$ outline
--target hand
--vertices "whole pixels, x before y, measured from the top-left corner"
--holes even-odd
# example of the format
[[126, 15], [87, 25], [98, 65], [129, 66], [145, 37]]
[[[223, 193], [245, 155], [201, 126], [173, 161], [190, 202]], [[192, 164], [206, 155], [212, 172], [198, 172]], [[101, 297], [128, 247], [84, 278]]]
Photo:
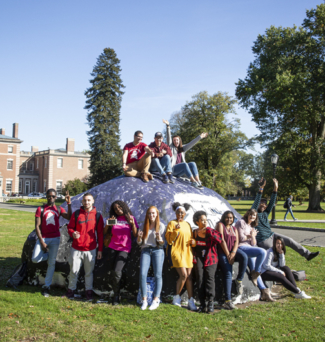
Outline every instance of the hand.
[[181, 228], [179, 222], [178, 223], [174, 228], [174, 231], [176, 229], [180, 229]]
[[133, 226], [134, 226], [135, 222], [133, 217], [129, 215], [131, 214], [128, 214], [127, 216], [127, 217], [130, 225]]
[[43, 241], [43, 243], [41, 243], [41, 247], [44, 252], [48, 252], [47, 244]]
[[163, 155], [167, 154], [167, 151], [163, 149], [161, 152]]
[[98, 251], [97, 258], [99, 261], [102, 257], [102, 251]]
[[284, 277], [285, 276], [286, 278], [286, 275], [283, 271], [282, 273]]
[[154, 158], [155, 156], [155, 154], [152, 150], [151, 152], [151, 157]]
[[202, 133], [201, 132], [200, 136], [202, 139], [207, 137], [208, 135], [208, 133], [206, 132]]
[[161, 241], [162, 239], [159, 232], [157, 232], [155, 233], [156, 239], [157, 241]]
[[[112, 217], [107, 220], [115, 220], [116, 219], [114, 215]], [[113, 224], [107, 224], [107, 226], [113, 226]]]
[[127, 169], [126, 163], [125, 165], [124, 163], [122, 169], [123, 167], [123, 171], [126, 171]]
[[164, 124], [165, 123], [168, 127], [169, 125], [169, 121], [168, 121], [164, 119], [162, 120]]
[[190, 247], [188, 246], [193, 246], [194, 247], [196, 243], [195, 239], [191, 239], [187, 241], [187, 246]]
[[259, 182], [259, 186], [264, 189], [264, 188], [266, 184], [266, 181], [263, 176]]
[[72, 236], [74, 239], [78, 239], [80, 237], [80, 233], [77, 231], [75, 231], [72, 235]]
[[149, 154], [153, 153], [152, 152], [152, 151], [147, 145], [144, 150]]
[[228, 261], [230, 265], [234, 265], [233, 264], [235, 260], [235, 253], [232, 253], [232, 252], [228, 255], [227, 259], [228, 257]]
[[138, 233], [138, 238], [142, 239], [143, 235], [143, 231], [141, 230], [139, 230]]
[[158, 154], [157, 154], [159, 158], [163, 157], [165, 155], [161, 152]]
[[67, 189], [65, 197], [65, 201], [66, 201], [68, 205], [71, 204], [71, 198], [69, 194], [69, 192]]
[[257, 231], [255, 229], [251, 229], [251, 237], [256, 237], [257, 233]]
[[274, 191], [277, 192], [278, 188], [278, 183], [277, 179], [274, 178], [273, 180], [274, 186]]

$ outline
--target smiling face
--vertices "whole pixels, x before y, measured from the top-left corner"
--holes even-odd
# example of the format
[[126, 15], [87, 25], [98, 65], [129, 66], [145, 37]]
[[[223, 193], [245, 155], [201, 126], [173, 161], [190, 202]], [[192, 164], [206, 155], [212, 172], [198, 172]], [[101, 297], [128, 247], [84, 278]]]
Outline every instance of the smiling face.
[[174, 137], [173, 139], [173, 143], [175, 147], [178, 147], [180, 144], [180, 138], [178, 137]]
[[257, 216], [257, 215], [255, 212], [248, 215], [248, 224], [250, 224], [256, 220]]
[[177, 210], [176, 213], [176, 217], [179, 222], [183, 221], [185, 217], [186, 212], [185, 214], [185, 211], [181, 208]]
[[138, 134], [134, 136], [134, 145], [138, 145], [142, 140], [143, 139], [143, 135], [142, 133], [138, 133]]
[[155, 221], [157, 217], [157, 211], [153, 208], [148, 212], [149, 222], [151, 223], [155, 222]]
[[56, 193], [53, 191], [50, 192], [46, 195], [47, 199], [47, 204], [50, 206], [54, 205], [56, 197]]
[[207, 227], [207, 217], [205, 215], [201, 215], [199, 219], [196, 223], [198, 225], [199, 229], [202, 229]]
[[91, 211], [94, 203], [94, 200], [92, 196], [84, 196], [82, 200], [82, 202], [83, 206], [86, 211]]
[[282, 240], [276, 240], [276, 248], [277, 252], [281, 254], [283, 251], [283, 245], [281, 241]]
[[258, 208], [259, 213], [260, 212], [265, 212], [263, 211], [267, 208], [267, 204], [264, 200], [263, 202], [261, 202]]
[[231, 226], [234, 220], [234, 218], [232, 214], [230, 213], [229, 212], [225, 218], [226, 227], [227, 226]]
[[163, 140], [162, 136], [157, 136], [159, 137], [155, 137], [155, 142], [156, 146], [160, 146]]
[[115, 203], [114, 206], [114, 210], [117, 216], [122, 216], [123, 214], [123, 210], [121, 206], [119, 204]]

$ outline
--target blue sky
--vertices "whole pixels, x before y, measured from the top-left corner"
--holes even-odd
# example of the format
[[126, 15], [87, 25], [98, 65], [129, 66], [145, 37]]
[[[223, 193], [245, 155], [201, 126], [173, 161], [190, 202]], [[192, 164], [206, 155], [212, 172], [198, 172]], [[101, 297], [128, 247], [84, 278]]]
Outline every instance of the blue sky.
[[[221, 1], [217, 0], [205, 1], [180, 0], [168, 1], [105, 1], [101, 0], [85, 1], [30, 1], [1, 0], [0, 5], [0, 38], [2, 50], [0, 57], [1, 72], [0, 83], [0, 128], [5, 128], [7, 136], [12, 134], [12, 123], [19, 122], [19, 138], [23, 139], [22, 150], [29, 150], [33, 144], [41, 149], [65, 147], [66, 137], [75, 138], [77, 150], [88, 149], [85, 101], [84, 92], [89, 86], [90, 75], [98, 57], [105, 47], [113, 48], [121, 62], [121, 75], [125, 88], [121, 111], [121, 146], [131, 141], [135, 130], [140, 128], [144, 133], [144, 142], [150, 143], [155, 132], [163, 129], [162, 120], [181, 108], [194, 94], [205, 90], [212, 94], [220, 91], [235, 95], [235, 83], [240, 78], [244, 78], [249, 64], [253, 59], [251, 48], [258, 35], [263, 34], [268, 27], [301, 25], [307, 9], [315, 8], [321, 1], [307, 0]], [[242, 122], [241, 129], [249, 138], [258, 132], [248, 113], [238, 107], [237, 113]]]

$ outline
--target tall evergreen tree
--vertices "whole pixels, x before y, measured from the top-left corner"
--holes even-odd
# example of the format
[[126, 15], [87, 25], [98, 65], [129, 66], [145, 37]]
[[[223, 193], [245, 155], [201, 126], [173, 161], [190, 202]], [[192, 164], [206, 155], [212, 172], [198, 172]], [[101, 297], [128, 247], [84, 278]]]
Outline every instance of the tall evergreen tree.
[[105, 48], [98, 58], [91, 74], [92, 78], [90, 82], [92, 86], [86, 90], [85, 94], [87, 98], [85, 107], [88, 111], [87, 118], [90, 128], [88, 132], [90, 149], [90, 173], [89, 186], [92, 187], [98, 185], [122, 174], [121, 164], [122, 152], [119, 145], [120, 139], [120, 132], [119, 128], [120, 120], [120, 111], [124, 85], [123, 86], [120, 74], [121, 70], [120, 66], [120, 62], [114, 50], [109, 48]]

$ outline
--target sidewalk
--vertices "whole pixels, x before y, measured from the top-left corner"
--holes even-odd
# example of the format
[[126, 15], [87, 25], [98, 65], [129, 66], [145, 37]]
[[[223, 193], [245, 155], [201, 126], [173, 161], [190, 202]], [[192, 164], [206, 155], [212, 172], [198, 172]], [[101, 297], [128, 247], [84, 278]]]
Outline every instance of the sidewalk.
[[301, 220], [299, 219], [295, 221], [291, 219], [289, 220], [287, 219], [286, 221], [282, 219], [277, 219], [277, 222], [297, 222], [301, 223], [299, 222], [312, 223], [324, 223], [324, 229], [325, 227], [325, 220]]

